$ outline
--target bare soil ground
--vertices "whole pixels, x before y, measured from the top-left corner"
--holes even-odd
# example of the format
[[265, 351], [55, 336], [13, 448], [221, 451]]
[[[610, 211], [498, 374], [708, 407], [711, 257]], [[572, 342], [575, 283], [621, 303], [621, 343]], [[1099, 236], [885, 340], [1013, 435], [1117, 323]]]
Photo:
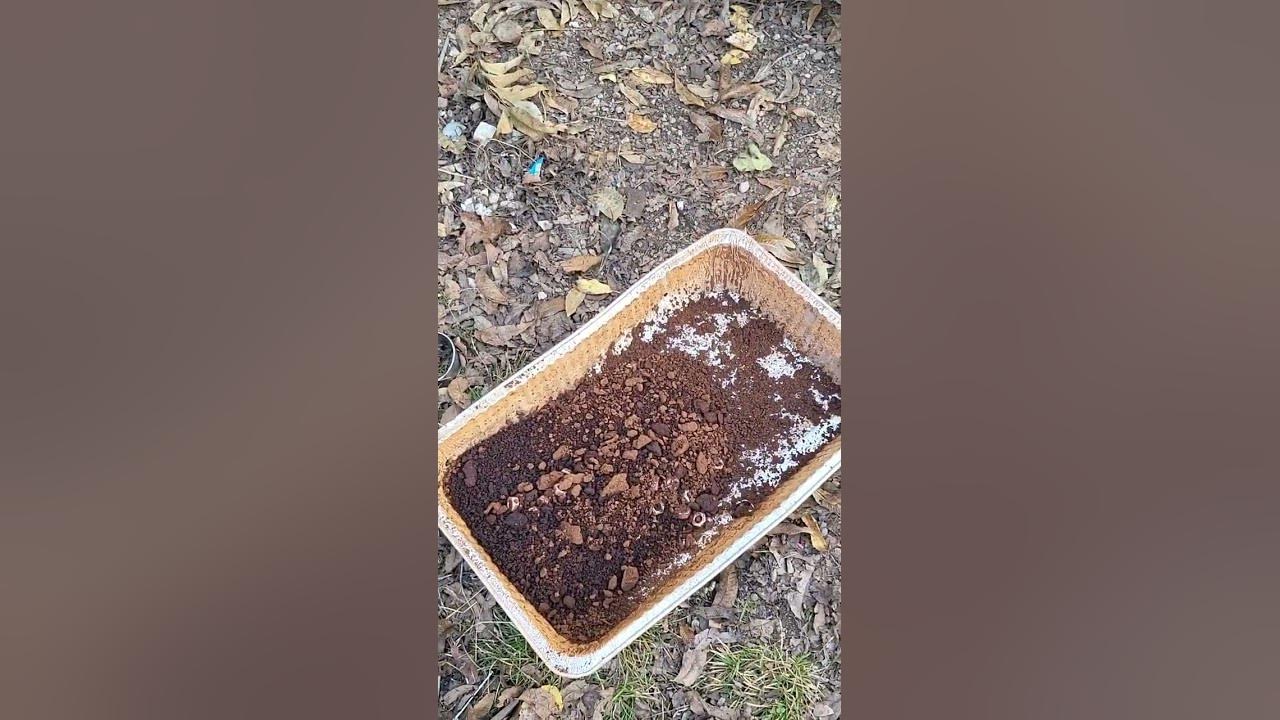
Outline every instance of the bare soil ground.
[[[440, 394], [440, 421], [446, 421], [588, 319], [645, 272], [706, 232], [729, 225], [745, 228], [839, 309], [840, 3], [605, 0], [460, 0], [441, 6], [439, 98], [440, 259], [438, 319], [465, 357], [462, 371]], [[442, 536], [438, 560], [442, 713], [458, 718], [839, 717], [839, 485], [837, 477], [784, 525], [593, 677], [567, 683], [544, 668]]]

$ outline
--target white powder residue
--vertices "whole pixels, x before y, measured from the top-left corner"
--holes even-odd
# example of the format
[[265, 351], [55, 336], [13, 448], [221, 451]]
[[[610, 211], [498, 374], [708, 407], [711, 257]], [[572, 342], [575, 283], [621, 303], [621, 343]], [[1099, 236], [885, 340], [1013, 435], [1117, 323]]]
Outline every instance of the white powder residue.
[[682, 326], [679, 333], [673, 336], [668, 343], [670, 347], [694, 357], [702, 358], [711, 366], [719, 367], [723, 365], [721, 357], [732, 360], [736, 357], [731, 348], [732, 343], [728, 342], [725, 336], [730, 326], [735, 321], [732, 316], [722, 313], [717, 313], [710, 316], [716, 329], [700, 333], [691, 326]]
[[841, 416], [832, 416], [816, 424], [793, 413], [783, 411], [781, 417], [791, 421], [791, 429], [782, 436], [773, 449], [763, 448], [745, 454], [742, 458], [749, 468], [754, 468], [753, 474], [740, 480], [732, 486], [728, 497], [730, 501], [740, 498], [747, 489], [777, 484], [785, 474], [799, 465], [799, 458], [820, 449], [829, 437], [834, 435], [840, 426]]
[[781, 351], [775, 351], [770, 354], [757, 360], [757, 364], [762, 367], [771, 379], [778, 379], [784, 377], [793, 377], [799, 368], [798, 365], [793, 365], [789, 359]]
[[821, 406], [823, 410], [828, 410], [830, 406], [830, 402], [836, 397], [835, 394], [828, 395], [824, 395], [816, 388], [810, 388], [812, 394], [816, 402]]
[[672, 315], [702, 296], [701, 292], [677, 291], [662, 297], [655, 308], [646, 316], [645, 323], [641, 329], [641, 340], [646, 343], [650, 343], [658, 333], [665, 330], [665, 325]]

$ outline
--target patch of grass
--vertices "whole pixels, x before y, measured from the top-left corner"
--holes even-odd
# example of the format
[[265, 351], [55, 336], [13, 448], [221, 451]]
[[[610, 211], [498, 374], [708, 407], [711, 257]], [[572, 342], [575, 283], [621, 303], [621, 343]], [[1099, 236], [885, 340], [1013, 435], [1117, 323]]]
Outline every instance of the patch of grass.
[[518, 684], [527, 687], [539, 686], [551, 681], [550, 671], [543, 664], [514, 625], [504, 617], [500, 617], [491, 622], [492, 631], [476, 637], [474, 644], [474, 653], [477, 666], [483, 672], [492, 672], [496, 678], [509, 686]]
[[819, 699], [819, 666], [807, 655], [793, 655], [780, 645], [758, 643], [734, 647], [722, 646], [712, 651], [700, 683], [704, 689], [722, 695], [730, 707], [744, 707], [750, 709], [752, 717], [759, 717], [768, 720], [794, 720], [805, 717], [806, 713]]
[[661, 699], [656, 690], [657, 685], [652, 676], [652, 668], [659, 641], [657, 630], [650, 630], [622, 650], [605, 670], [592, 677], [592, 682], [605, 687], [614, 687], [614, 692], [605, 709], [603, 716], [606, 720], [635, 720], [637, 716], [637, 707], [642, 700], [647, 701], [650, 706]]
[[472, 403], [478, 401], [487, 391], [485, 387], [477, 385], [473, 385], [468, 388], [467, 392]]

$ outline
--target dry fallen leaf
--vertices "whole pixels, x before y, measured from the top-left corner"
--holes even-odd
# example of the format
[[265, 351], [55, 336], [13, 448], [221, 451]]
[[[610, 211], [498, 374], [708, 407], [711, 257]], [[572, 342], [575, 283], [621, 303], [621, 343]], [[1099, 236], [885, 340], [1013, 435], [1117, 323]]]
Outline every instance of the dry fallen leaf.
[[650, 67], [641, 67], [632, 69], [632, 75], [641, 82], [652, 84], [672, 84], [674, 80], [671, 75]]
[[566, 295], [564, 301], [564, 309], [566, 316], [571, 317], [581, 304], [585, 298], [585, 293], [575, 287], [570, 289]]
[[482, 60], [478, 61], [481, 68], [487, 75], [500, 75], [505, 74], [516, 68], [523, 60], [523, 56], [518, 55], [507, 61], [493, 63]]
[[540, 24], [545, 30], [558, 31], [563, 29], [557, 17], [549, 8], [539, 7], [536, 13]]
[[510, 304], [511, 300], [495, 282], [489, 277], [488, 273], [482, 270], [476, 276], [475, 281], [476, 287], [481, 296], [493, 303], [502, 304]]
[[773, 165], [772, 160], [763, 153], [756, 144], [753, 142], [748, 144], [748, 148], [739, 153], [733, 160], [733, 166], [741, 172], [759, 172], [771, 169]]
[[633, 113], [628, 115], [627, 124], [633, 131], [643, 134], [647, 134], [653, 132], [657, 127], [656, 123], [647, 117]]
[[747, 53], [738, 48], [732, 48], [722, 56], [721, 61], [722, 65], [730, 66], [740, 64], [747, 58]]
[[623, 94], [625, 98], [637, 107], [642, 107], [648, 105], [648, 101], [640, 92], [623, 82], [619, 82], [617, 86], [619, 91]]
[[585, 272], [593, 267], [601, 261], [601, 257], [597, 255], [584, 254], [573, 257], [563, 262], [561, 266], [565, 272], [574, 273], [581, 273]]
[[738, 31], [733, 33], [726, 38], [726, 42], [738, 49], [747, 52], [753, 51], [759, 40], [758, 36], [751, 32]]
[[677, 97], [684, 103], [688, 105], [706, 108], [706, 102], [700, 97], [689, 89], [689, 88], [677, 78], [674, 81], [674, 87]]
[[617, 221], [621, 216], [625, 206], [625, 198], [615, 188], [609, 187], [597, 192], [594, 196], [594, 203], [599, 212], [611, 220]]
[[451, 380], [447, 388], [447, 393], [454, 404], [461, 408], [465, 408], [470, 404], [471, 399], [468, 393], [471, 383], [467, 377], [463, 376], [459, 376]]
[[576, 289], [588, 295], [605, 295], [613, 292], [612, 288], [607, 284], [601, 281], [590, 278], [579, 278], [576, 283]]
[[810, 536], [814, 548], [820, 552], [826, 552], [829, 548], [829, 544], [817, 523], [810, 513], [806, 512], [802, 514], [802, 519]]

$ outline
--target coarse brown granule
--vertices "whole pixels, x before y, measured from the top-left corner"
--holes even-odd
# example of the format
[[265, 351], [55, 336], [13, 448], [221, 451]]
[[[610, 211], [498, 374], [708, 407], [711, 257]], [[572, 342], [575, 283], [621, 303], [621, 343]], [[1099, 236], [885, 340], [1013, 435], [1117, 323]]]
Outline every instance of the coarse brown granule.
[[[792, 351], [780, 328], [743, 301], [719, 293], [692, 301], [655, 330], [612, 355], [580, 383], [461, 455], [446, 478], [446, 495], [498, 567], [562, 635], [583, 642], [598, 638], [633, 611], [644, 590], [661, 582], [673, 564], [697, 550], [699, 541], [732, 517], [749, 514], [786, 474], [762, 474], [751, 459], [775, 457], [799, 422], [819, 433], [823, 443], [837, 432], [820, 424], [838, 416], [840, 388], [827, 374]], [[797, 465], [815, 454], [811, 451], [792, 457]]]

